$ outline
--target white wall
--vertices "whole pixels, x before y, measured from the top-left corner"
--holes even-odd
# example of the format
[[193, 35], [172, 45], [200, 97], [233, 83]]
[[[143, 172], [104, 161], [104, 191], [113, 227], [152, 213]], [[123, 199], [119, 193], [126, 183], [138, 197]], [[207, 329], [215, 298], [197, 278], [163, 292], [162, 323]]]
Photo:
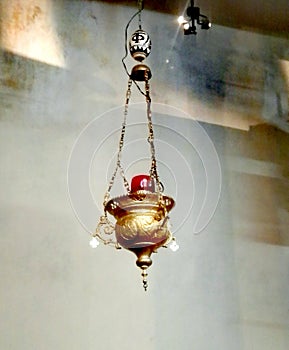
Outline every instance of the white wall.
[[[173, 16], [145, 12], [142, 19], [153, 40], [153, 51], [147, 62], [153, 70], [152, 97], [154, 102], [165, 104], [165, 113], [155, 114], [157, 147], [160, 174], [168, 192], [176, 197], [177, 205], [170, 217], [174, 228], [189, 214], [184, 223], [175, 233], [181, 248], [176, 254], [163, 249], [153, 257], [154, 263], [149, 272], [149, 290], [145, 294], [142, 289], [140, 273], [134, 264], [135, 258], [131, 253], [102, 246], [94, 250], [89, 247], [89, 235], [77, 219], [70, 204], [67, 185], [67, 165], [74, 142], [87, 123], [93, 120], [96, 133], [86, 142], [99, 145], [111, 131], [120, 127], [122, 108], [110, 112], [124, 103], [126, 79], [120, 60], [123, 54], [123, 29], [134, 9], [97, 2], [75, 1], [5, 1], [1, 3], [2, 48], [0, 57], [1, 77], [0, 93], [1, 101], [0, 156], [1, 160], [0, 311], [0, 349], [52, 349], [164, 349], [287, 350], [289, 343], [289, 240], [288, 163], [289, 140], [283, 114], [289, 113], [284, 78], [278, 68], [279, 59], [288, 60], [289, 44], [286, 40], [214, 26], [209, 32], [201, 32], [195, 37], [185, 37], [178, 31]], [[215, 146], [220, 161], [222, 176], [222, 191], [216, 212], [204, 230], [196, 236], [193, 231], [202, 195], [204, 170], [196, 146], [197, 142], [205, 144], [208, 138], [196, 138], [196, 123], [193, 119], [202, 121], [201, 125]], [[95, 154], [90, 174], [79, 163], [79, 175], [91, 175], [94, 200], [101, 203], [118, 138], [114, 133]], [[127, 141], [138, 139], [137, 147], [128, 147], [124, 159], [130, 175], [146, 166], [146, 154], [138, 156], [139, 150], [145, 152], [141, 126], [142, 115], [137, 109], [129, 115], [133, 127]], [[85, 193], [79, 201], [87, 205], [87, 226], [96, 224], [99, 214], [96, 206], [90, 207]], [[143, 100], [133, 89], [133, 103]], [[265, 124], [264, 120], [274, 121], [275, 126]], [[133, 164], [135, 154], [141, 160]], [[129, 57], [128, 66], [134, 65]], [[191, 200], [194, 207], [189, 211]]]

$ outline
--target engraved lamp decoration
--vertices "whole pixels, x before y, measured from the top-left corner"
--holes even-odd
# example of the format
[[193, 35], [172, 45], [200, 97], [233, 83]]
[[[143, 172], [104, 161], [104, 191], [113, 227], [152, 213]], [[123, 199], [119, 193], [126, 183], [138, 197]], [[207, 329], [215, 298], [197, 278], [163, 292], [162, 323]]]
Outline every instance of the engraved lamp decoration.
[[[100, 241], [106, 245], [113, 246], [118, 249], [124, 248], [134, 253], [137, 257], [136, 264], [142, 271], [143, 287], [147, 291], [147, 270], [152, 263], [151, 254], [157, 252], [158, 248], [170, 246], [173, 251], [177, 250], [178, 246], [169, 229], [169, 213], [175, 204], [173, 198], [163, 194], [163, 186], [158, 175], [154, 141], [154, 134], [152, 120], [150, 91], [149, 80], [152, 76], [150, 68], [142, 62], [151, 52], [151, 41], [148, 35], [141, 27], [141, 13], [143, 9], [143, 1], [138, 2], [139, 9], [127, 24], [125, 35], [127, 39], [127, 30], [133, 18], [139, 15], [139, 29], [134, 32], [129, 43], [129, 49], [131, 56], [138, 62], [129, 75], [124, 61], [128, 54], [127, 43], [125, 47], [126, 53], [122, 61], [129, 78], [124, 109], [123, 120], [119, 142], [116, 165], [104, 197], [103, 206], [104, 211], [100, 218], [90, 243], [92, 247], [97, 247]], [[150, 151], [151, 164], [148, 174], [137, 175], [132, 178], [130, 186], [127, 181], [121, 159], [126, 129], [129, 103], [131, 94], [131, 86], [134, 82], [141, 93], [145, 96], [146, 106], [146, 114], [148, 129], [148, 140]], [[121, 177], [126, 191], [124, 195], [114, 198], [110, 198], [110, 193], [118, 173]], [[144, 83], [145, 92], [141, 90], [138, 82]], [[116, 222], [112, 223], [108, 215], [113, 216]]]

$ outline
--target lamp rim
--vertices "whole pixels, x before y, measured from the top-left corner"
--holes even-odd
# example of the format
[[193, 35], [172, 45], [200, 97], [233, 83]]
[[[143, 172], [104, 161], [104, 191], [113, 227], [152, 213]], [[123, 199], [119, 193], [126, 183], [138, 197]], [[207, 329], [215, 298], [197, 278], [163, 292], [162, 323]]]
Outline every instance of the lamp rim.
[[140, 190], [133, 193], [113, 198], [107, 202], [104, 209], [116, 218], [118, 218], [128, 213], [143, 212], [150, 211], [159, 212], [160, 210], [164, 210], [168, 212], [174, 207], [175, 203], [174, 199], [172, 197], [156, 192], [152, 192], [144, 190]]

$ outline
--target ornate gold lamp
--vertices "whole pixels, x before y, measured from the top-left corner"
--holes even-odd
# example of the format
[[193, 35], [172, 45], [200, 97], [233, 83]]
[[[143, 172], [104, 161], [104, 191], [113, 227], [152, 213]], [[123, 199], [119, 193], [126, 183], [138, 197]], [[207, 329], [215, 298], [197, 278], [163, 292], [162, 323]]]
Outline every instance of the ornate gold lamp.
[[[150, 68], [146, 65], [143, 62], [150, 52], [151, 48], [151, 41], [148, 35], [141, 27], [141, 22], [140, 15], [143, 8], [142, 2], [138, 2], [139, 8], [138, 12], [133, 16], [129, 23], [137, 15], [139, 15], [139, 29], [134, 32], [129, 43], [129, 50], [132, 57], [139, 63], [132, 68], [132, 72], [129, 75], [124, 114], [118, 150], [116, 165], [104, 197], [103, 206], [104, 212], [100, 219], [90, 244], [95, 248], [99, 243], [98, 239], [106, 245], [111, 245], [118, 249], [124, 248], [132, 252], [137, 256], [136, 265], [142, 270], [143, 284], [144, 289], [147, 290], [147, 269], [152, 264], [151, 255], [156, 252], [161, 247], [167, 247], [169, 243], [173, 251], [178, 248], [175, 239], [170, 232], [169, 228], [168, 215], [174, 205], [174, 200], [170, 197], [163, 194], [163, 186], [159, 178], [155, 153], [153, 125], [152, 121], [151, 104], [149, 80], [152, 76]], [[127, 122], [128, 109], [131, 93], [131, 88], [132, 82], [136, 84], [140, 92], [145, 96], [146, 106], [146, 113], [148, 128], [148, 140], [150, 147], [151, 164], [149, 172], [149, 175], [137, 175], [132, 178], [130, 186], [126, 178], [124, 170], [122, 165], [121, 158], [125, 135]], [[109, 197], [118, 172], [122, 178], [126, 194], [115, 198]], [[137, 82], [144, 83], [145, 92], [143, 92]], [[110, 214], [114, 217], [116, 222], [112, 223], [107, 215]]]

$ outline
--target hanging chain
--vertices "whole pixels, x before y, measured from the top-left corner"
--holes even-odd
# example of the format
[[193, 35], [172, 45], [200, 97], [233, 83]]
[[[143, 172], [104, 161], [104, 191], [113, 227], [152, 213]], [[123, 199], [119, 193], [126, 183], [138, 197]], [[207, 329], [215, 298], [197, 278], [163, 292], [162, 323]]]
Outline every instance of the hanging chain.
[[162, 192], [163, 191], [163, 187], [160, 181], [157, 170], [157, 165], [155, 152], [154, 139], [154, 134], [152, 120], [151, 105], [150, 90], [148, 72], [147, 70], [145, 73], [145, 90], [146, 94], [147, 112], [148, 126], [149, 132], [148, 141], [150, 145], [151, 157], [151, 161], [150, 176], [155, 179], [157, 185], [158, 191], [158, 192]]
[[108, 186], [108, 188], [105, 194], [104, 199], [103, 205], [105, 206], [108, 201], [110, 197], [110, 192], [113, 186], [118, 170], [120, 170], [120, 174], [121, 174], [127, 193], [130, 193], [130, 189], [129, 184], [125, 176], [124, 170], [121, 163], [121, 158], [126, 128], [128, 111], [129, 102], [131, 94], [131, 89], [132, 81], [130, 78], [128, 81], [128, 85], [126, 93], [126, 100], [124, 109], [123, 120], [118, 150], [117, 157], [117, 161], [116, 166]]
[[[110, 197], [110, 193], [115, 181], [116, 176], [119, 170], [123, 180], [126, 189], [128, 194], [130, 193], [130, 189], [129, 184], [125, 176], [124, 170], [121, 162], [122, 150], [124, 145], [124, 141], [126, 129], [127, 121], [128, 110], [131, 93], [132, 78], [128, 79], [128, 86], [126, 94], [126, 100], [124, 110], [123, 120], [120, 138], [119, 143], [116, 166], [108, 186], [108, 188], [105, 194], [103, 204], [106, 205]], [[147, 108], [148, 131], [149, 131], [148, 141], [150, 145], [151, 161], [150, 176], [155, 179], [159, 193], [163, 191], [163, 187], [160, 181], [157, 170], [157, 165], [155, 152], [154, 139], [154, 134], [152, 120], [151, 105], [150, 90], [148, 73], [146, 70], [145, 75], [145, 92]]]
[[[99, 222], [96, 228], [95, 232], [92, 236], [99, 239], [106, 245], [114, 246], [117, 249], [121, 249], [120, 244], [114, 238], [104, 238], [112, 235], [115, 231], [115, 226], [109, 219], [105, 208], [110, 196], [110, 192], [113, 186], [117, 174], [119, 169], [126, 189], [129, 195], [130, 191], [128, 182], [125, 177], [124, 170], [121, 163], [121, 158], [124, 141], [127, 122], [128, 109], [131, 93], [132, 78], [128, 79], [128, 86], [126, 94], [126, 99], [123, 117], [123, 121], [119, 143], [116, 166], [112, 176], [106, 193], [105, 193], [103, 205], [104, 205], [104, 214], [100, 216]], [[151, 104], [148, 70], [145, 73], [145, 86], [147, 110], [148, 130], [149, 132], [148, 141], [150, 145], [151, 157], [151, 161], [150, 176], [155, 179], [157, 186], [158, 200], [160, 207], [163, 211], [164, 216], [159, 225], [160, 230], [164, 228], [166, 229], [167, 221], [169, 218], [165, 201], [162, 193], [163, 189], [162, 183], [160, 182], [157, 170], [154, 141], [154, 134], [152, 121]], [[146, 274], [143, 275], [144, 282], [144, 286], [146, 286]]]
[[139, 11], [138, 14], [138, 19], [139, 29], [142, 29], [141, 20], [141, 13], [143, 9], [143, 0], [139, 0], [137, 1], [138, 11]]

